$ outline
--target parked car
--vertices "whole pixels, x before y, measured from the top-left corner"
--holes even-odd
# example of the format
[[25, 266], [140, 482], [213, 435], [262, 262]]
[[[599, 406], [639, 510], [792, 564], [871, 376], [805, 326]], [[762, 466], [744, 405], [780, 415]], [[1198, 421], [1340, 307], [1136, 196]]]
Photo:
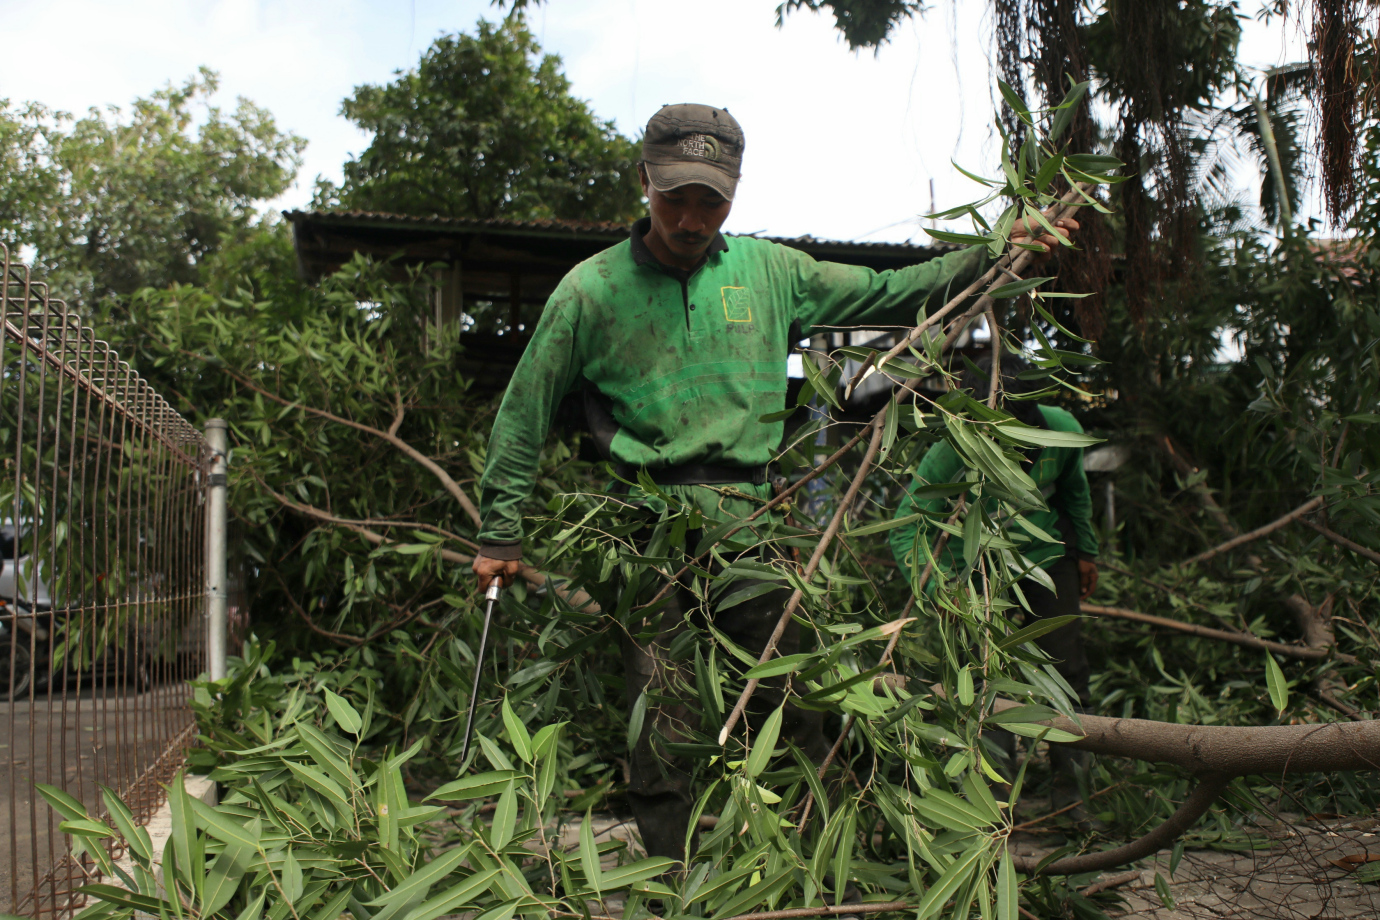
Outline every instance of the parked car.
[[41, 657], [46, 657], [52, 614], [52, 598], [39, 566], [34, 565], [29, 552], [28, 541], [13, 523], [0, 524], [0, 700], [17, 699], [26, 695], [34, 676], [32, 646], [37, 646]]

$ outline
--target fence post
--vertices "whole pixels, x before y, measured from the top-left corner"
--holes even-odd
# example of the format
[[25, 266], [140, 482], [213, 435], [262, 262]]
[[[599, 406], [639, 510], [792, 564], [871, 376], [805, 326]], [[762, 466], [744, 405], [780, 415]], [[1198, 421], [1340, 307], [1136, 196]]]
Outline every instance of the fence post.
[[205, 436], [212, 458], [208, 492], [206, 548], [208, 667], [211, 679], [218, 680], [226, 676], [228, 633], [227, 611], [228, 597], [227, 574], [227, 513], [228, 425], [223, 419], [211, 419], [206, 424]]

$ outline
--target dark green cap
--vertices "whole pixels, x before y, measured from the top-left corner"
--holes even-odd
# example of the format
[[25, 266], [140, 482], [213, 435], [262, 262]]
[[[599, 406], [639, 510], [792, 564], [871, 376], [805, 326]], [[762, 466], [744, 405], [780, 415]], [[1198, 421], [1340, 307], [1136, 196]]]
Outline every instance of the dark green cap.
[[698, 104], [665, 105], [648, 121], [643, 142], [643, 156], [650, 184], [656, 189], [663, 192], [689, 184], [702, 184], [712, 188], [727, 199], [733, 199], [740, 173], [744, 144], [743, 132], [739, 124], [727, 110]]

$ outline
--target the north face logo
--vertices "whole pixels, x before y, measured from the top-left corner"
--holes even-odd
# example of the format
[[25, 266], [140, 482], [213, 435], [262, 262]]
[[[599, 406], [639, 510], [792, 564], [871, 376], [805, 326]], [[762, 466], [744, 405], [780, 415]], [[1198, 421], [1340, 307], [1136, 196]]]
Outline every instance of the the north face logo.
[[752, 323], [751, 302], [750, 290], [744, 287], [724, 286], [721, 291], [726, 321], [737, 323]]
[[715, 162], [720, 158], [721, 152], [720, 145], [717, 139], [712, 136], [703, 134], [695, 134], [682, 138], [679, 142], [680, 151], [683, 156], [695, 156], [705, 158]]

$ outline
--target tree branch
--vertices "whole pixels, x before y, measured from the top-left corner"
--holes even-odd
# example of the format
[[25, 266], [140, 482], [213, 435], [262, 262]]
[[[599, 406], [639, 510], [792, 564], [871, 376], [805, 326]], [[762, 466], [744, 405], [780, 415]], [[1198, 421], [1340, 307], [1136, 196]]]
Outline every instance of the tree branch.
[[[1058, 859], [1039, 870], [1039, 874], [1054, 875], [1070, 875], [1094, 871], [1100, 871], [1150, 856], [1181, 835], [1203, 815], [1229, 783], [1229, 777], [1209, 776], [1202, 779], [1191, 795], [1180, 806], [1171, 817], [1148, 833], [1134, 841], [1117, 848]], [[1040, 862], [1037, 858], [1016, 856], [1013, 861], [1018, 871], [1034, 875]]]
[[[259, 483], [264, 490], [283, 506], [317, 520], [353, 531], [377, 546], [396, 546], [400, 543], [349, 519], [339, 517], [316, 507], [295, 501], [275, 491], [260, 479]], [[554, 584], [549, 576], [524, 563], [518, 573], [528, 585], [539, 590], [548, 588], [579, 612], [595, 615], [601, 611], [599, 605], [583, 590], [571, 590], [562, 584]], [[438, 553], [443, 560], [459, 565], [470, 565], [475, 557], [440, 547]]]
[[1365, 547], [1334, 531], [1323, 524], [1303, 517], [1300, 522], [1316, 531], [1328, 540], [1375, 563], [1380, 564], [1380, 553]]
[[[469, 516], [477, 528], [483, 525], [477, 508], [469, 497], [448, 473], [431, 459], [398, 436], [393, 427], [386, 431], [298, 402], [288, 400], [254, 383], [247, 378], [223, 366], [222, 371], [247, 388], [281, 405], [288, 406], [318, 417], [371, 435], [388, 443], [433, 474], [433, 475]], [[399, 410], [394, 422], [400, 424], [402, 416], [400, 403]]]
[[1326, 647], [1295, 646], [1263, 639], [1249, 633], [1224, 630], [1143, 613], [1124, 608], [1091, 604], [1084, 602], [1079, 605], [1082, 612], [1104, 617], [1126, 620], [1169, 629], [1196, 636], [1228, 642], [1244, 647], [1268, 651], [1299, 659], [1310, 660], [1322, 660], [1335, 659], [1351, 664], [1357, 664], [1356, 656], [1335, 652]]
[[[884, 430], [888, 407], [884, 407], [871, 422], [872, 435], [866, 452], [855, 475], [828, 526], [802, 574], [803, 581], [807, 583], [812, 579], [826, 551], [839, 531], [844, 515], [852, 505], [878, 451]], [[798, 588], [794, 591], [765, 646], [759, 658], [759, 666], [771, 658], [783, 633], [803, 598], [803, 590]], [[759, 682], [755, 677], [748, 680], [718, 736], [718, 743], [722, 746], [741, 717]]]
[[1286, 526], [1292, 522], [1316, 510], [1322, 506], [1324, 499], [1320, 496], [1312, 499], [1272, 522], [1249, 532], [1236, 536], [1217, 546], [1183, 561], [1180, 565], [1188, 565], [1201, 562], [1245, 544], [1266, 536]]

